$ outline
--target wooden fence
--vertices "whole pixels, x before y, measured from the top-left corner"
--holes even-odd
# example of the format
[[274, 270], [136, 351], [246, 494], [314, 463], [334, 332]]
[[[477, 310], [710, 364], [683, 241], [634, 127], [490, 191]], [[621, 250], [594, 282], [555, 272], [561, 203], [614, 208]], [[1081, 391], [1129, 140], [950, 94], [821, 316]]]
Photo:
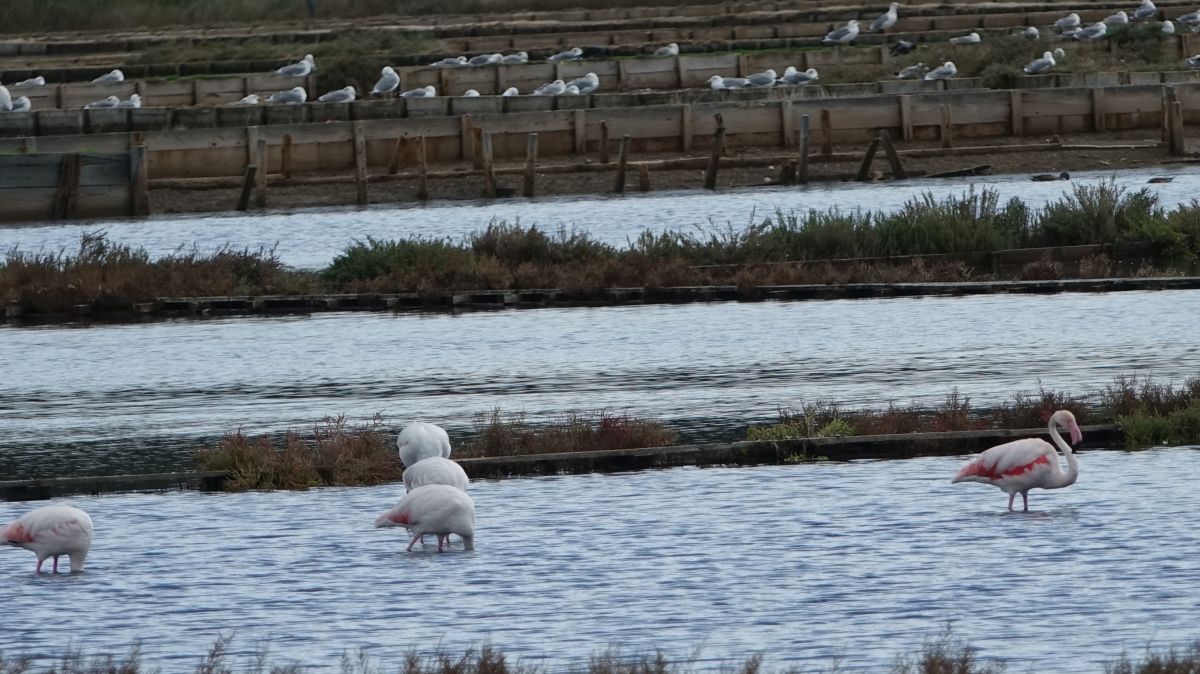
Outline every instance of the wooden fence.
[[145, 165], [146, 147], [136, 146], [125, 151], [106, 154], [82, 152], [0, 156], [0, 222], [11, 222], [148, 214], [148, 178]]
[[[399, 139], [424, 137], [429, 160], [455, 160], [475, 157], [475, 128], [489, 134], [495, 158], [525, 157], [528, 133], [539, 133], [539, 153], [544, 157], [585, 153], [599, 147], [602, 121], [610, 139], [629, 135], [634, 152], [690, 151], [709, 146], [716, 128], [715, 114], [723, 115], [727, 142], [733, 145], [797, 147], [801, 114], [811, 116], [813, 145], [828, 154], [834, 143], [865, 143], [883, 128], [900, 139], [977, 138], [1165, 127], [1168, 97], [1185, 109], [1200, 111], [1200, 83], [1174, 86], [1130, 86], [1099, 88], [946, 92], [800, 101], [764, 101], [758, 104], [716, 103], [447, 116], [343, 122], [44, 137], [0, 140], [0, 152], [119, 152], [144, 141], [153, 178], [241, 176], [247, 164], [264, 165], [254, 157], [259, 138], [267, 144], [265, 162], [271, 172], [280, 172], [286, 143], [288, 173], [355, 171], [359, 157], [364, 166], [391, 166], [397, 162]], [[1182, 143], [1182, 125], [1177, 140]]]

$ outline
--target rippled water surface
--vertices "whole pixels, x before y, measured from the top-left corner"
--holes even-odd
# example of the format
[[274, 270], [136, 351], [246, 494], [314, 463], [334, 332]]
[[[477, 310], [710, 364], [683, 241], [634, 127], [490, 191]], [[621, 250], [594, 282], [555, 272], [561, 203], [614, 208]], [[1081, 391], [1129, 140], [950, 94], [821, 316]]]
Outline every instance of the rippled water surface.
[[514, 311], [452, 315], [333, 314], [282, 318], [246, 318], [90, 327], [0, 328], [0, 358], [6, 383], [0, 389], [0, 476], [188, 470], [195, 445], [240, 427], [250, 433], [293, 428], [304, 430], [326, 415], [346, 414], [360, 419], [382, 411], [392, 428], [417, 417], [442, 423], [459, 439], [475, 413], [498, 408], [541, 420], [574, 410], [608, 409], [664, 419], [696, 440], [740, 436], [746, 423], [774, 420], [777, 408], [820, 397], [866, 407], [918, 401], [934, 406], [954, 387], [981, 406], [1044, 386], [1079, 393], [1106, 386], [1115, 374], [1137, 372], [1178, 381], [1199, 371], [1200, 345], [1196, 332], [1200, 290], [1040, 296], [1010, 295], [815, 302], [724, 303]]
[[[966, 192], [969, 184], [996, 189], [1004, 199], [1019, 197], [1033, 207], [1061, 197], [1071, 184], [1062, 182], [1030, 182], [1026, 176], [1005, 176], [964, 179], [927, 179], [865, 185], [848, 183], [794, 188], [759, 188], [710, 192], [700, 191], [666, 192], [618, 197], [582, 196], [489, 202], [443, 203], [427, 206], [382, 206], [359, 210], [308, 210], [257, 215], [226, 214], [130, 220], [95, 221], [82, 224], [50, 224], [0, 229], [0, 252], [18, 246], [23, 250], [75, 250], [84, 231], [106, 230], [115, 241], [143, 247], [156, 256], [182, 249], [209, 252], [228, 243], [238, 248], [275, 247], [282, 261], [303, 268], [322, 268], [354, 240], [416, 236], [460, 238], [497, 220], [547, 228], [585, 231], [598, 240], [623, 245], [643, 231], [691, 231], [730, 226], [740, 228], [774, 214], [837, 208], [895, 210], [922, 190], [941, 198]], [[1131, 189], [1149, 188], [1167, 206], [1189, 202], [1195, 197], [1195, 181], [1186, 179], [1164, 184], [1145, 185], [1151, 175], [1194, 175], [1194, 169], [1167, 169], [1159, 168], [1110, 172], [1087, 172], [1074, 175], [1073, 183], [1094, 183], [1110, 179]]]
[[[764, 651], [768, 667], [826, 668], [839, 656], [845, 671], [885, 671], [897, 654], [910, 653], [952, 624], [955, 634], [980, 648], [982, 657], [1008, 660], [1010, 672], [1102, 673], [1105, 660], [1199, 637], [1196, 568], [1200, 539], [1193, 517], [1200, 508], [1200, 455], [1193, 449], [1084, 453], [1079, 483], [1068, 489], [1031, 494], [1032, 513], [1004, 513], [1005, 496], [993, 487], [948, 483], [962, 458], [723, 469], [692, 469], [483, 482], [471, 486], [477, 509], [477, 550], [438, 555], [430, 548], [405, 555], [402, 531], [371, 529], [373, 518], [396, 500], [400, 485], [293, 493], [119, 495], [74, 500], [95, 518], [97, 538], [85, 574], [34, 577], [32, 553], [0, 548], [5, 604], [0, 623], [7, 651], [55, 653], [69, 645], [116, 650], [140, 637], [149, 659], [174, 658], [165, 671], [189, 671], [216, 634], [236, 631], [243, 654], [258, 638], [272, 638], [275, 657], [332, 666], [343, 650], [364, 646], [378, 659], [395, 663], [409, 650], [460, 649], [489, 640], [512, 655], [558, 667], [617, 643], [628, 653], [661, 647], [679, 657], [702, 645], [700, 668], [716, 668], [725, 659]], [[37, 504], [0, 503], [0, 522]]]

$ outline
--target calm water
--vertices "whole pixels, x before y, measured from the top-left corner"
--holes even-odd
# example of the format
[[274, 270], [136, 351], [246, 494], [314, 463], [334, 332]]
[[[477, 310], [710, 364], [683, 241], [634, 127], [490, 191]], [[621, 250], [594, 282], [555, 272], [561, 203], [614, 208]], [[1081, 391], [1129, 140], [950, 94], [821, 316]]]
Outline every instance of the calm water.
[[191, 449], [232, 429], [255, 433], [293, 428], [304, 430], [326, 415], [346, 414], [359, 420], [381, 411], [392, 429], [417, 417], [444, 424], [456, 438], [471, 427], [473, 414], [498, 408], [540, 421], [573, 410], [605, 409], [664, 419], [694, 440], [741, 436], [746, 423], [772, 421], [778, 407], [824, 398], [859, 406], [884, 406], [889, 402], [938, 404], [955, 386], [980, 406], [1036, 389], [1038, 381], [1053, 389], [1081, 392], [1104, 387], [1115, 374], [1138, 372], [1177, 382], [1200, 371], [1200, 341], [1196, 335], [1200, 290], [1040, 296], [1003, 296], [812, 302], [730, 303], [516, 311], [446, 315], [345, 314], [279, 318], [248, 318], [92, 327], [0, 328], [0, 477], [191, 469]]
[[[154, 257], [180, 250], [211, 251], [226, 244], [254, 249], [275, 247], [283, 262], [302, 268], [322, 268], [351, 243], [369, 236], [388, 239], [414, 236], [458, 239], [485, 228], [492, 220], [557, 229], [585, 231], [597, 240], [622, 245], [643, 231], [707, 231], [731, 226], [738, 229], [780, 211], [786, 213], [833, 208], [895, 210], [920, 191], [929, 191], [939, 198], [962, 194], [970, 185], [962, 179], [928, 179], [865, 185], [848, 183], [797, 188], [760, 188], [711, 192], [701, 191], [666, 192], [620, 197], [581, 196], [489, 202], [445, 203], [428, 206], [382, 206], [359, 210], [308, 210], [257, 215], [213, 215], [107, 221], [0, 228], [0, 253], [15, 246], [25, 250], [77, 250], [81, 233], [105, 229], [114, 241], [146, 248]], [[1163, 169], [1076, 173], [1075, 183], [1094, 183], [1112, 178], [1133, 190], [1148, 186], [1168, 207], [1195, 199], [1194, 181], [1186, 179], [1164, 184], [1144, 185], [1154, 175], [1194, 176], [1195, 168]], [[971, 184], [994, 188], [1006, 199], [1017, 196], [1033, 206], [1060, 198], [1070, 185], [1062, 182], [1030, 182], [1026, 176], [972, 177]]]
[[[1015, 670], [1099, 674], [1106, 659], [1184, 643], [1200, 635], [1196, 569], [1200, 538], [1194, 517], [1200, 506], [1200, 454], [1195, 449], [1084, 453], [1079, 483], [1069, 489], [1032, 494], [1030, 514], [1007, 514], [1003, 493], [979, 484], [948, 484], [962, 458], [728, 469], [692, 469], [477, 483], [471, 487], [478, 513], [477, 551], [403, 553], [403, 532], [371, 528], [374, 517], [395, 502], [401, 485], [293, 493], [123, 495], [73, 501], [92, 514], [98, 535], [84, 575], [35, 578], [32, 553], [0, 549], [5, 602], [0, 621], [7, 652], [58, 653], [69, 645], [120, 652], [139, 637], [150, 660], [167, 657], [166, 671], [189, 671], [217, 633], [236, 631], [243, 655], [261, 638], [272, 638], [275, 657], [331, 666], [344, 650], [365, 646], [376, 659], [397, 664], [409, 649], [456, 651], [488, 641], [515, 656], [559, 668], [617, 643], [629, 654], [661, 647], [680, 657], [701, 646], [699, 668], [710, 669], [761, 650], [769, 668], [824, 669], [840, 655], [844, 671], [886, 671], [896, 655], [914, 651], [946, 627]], [[36, 504], [0, 503], [0, 522]]]

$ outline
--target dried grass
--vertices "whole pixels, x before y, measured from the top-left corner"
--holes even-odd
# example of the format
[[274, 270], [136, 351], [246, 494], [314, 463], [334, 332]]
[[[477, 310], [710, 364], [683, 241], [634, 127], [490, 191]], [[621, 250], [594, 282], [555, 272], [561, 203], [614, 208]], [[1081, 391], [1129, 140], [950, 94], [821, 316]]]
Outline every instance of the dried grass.
[[658, 421], [613, 414], [605, 410], [588, 413], [570, 413], [547, 424], [537, 425], [528, 423], [522, 413], [506, 414], [498, 410], [476, 415], [474, 422], [474, 434], [455, 453], [464, 457], [486, 456], [508, 456], [550, 453], [628, 449], [674, 445], [679, 435]]

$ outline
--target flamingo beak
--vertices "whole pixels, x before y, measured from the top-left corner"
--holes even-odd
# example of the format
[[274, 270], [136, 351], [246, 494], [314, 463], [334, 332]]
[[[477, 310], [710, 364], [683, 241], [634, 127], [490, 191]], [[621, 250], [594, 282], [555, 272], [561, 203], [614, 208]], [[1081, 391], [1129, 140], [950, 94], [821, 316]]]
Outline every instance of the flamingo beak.
[[1072, 442], [1071, 444], [1074, 445], [1079, 444], [1082, 440], [1082, 433], [1077, 424], [1072, 423], [1069, 429]]

